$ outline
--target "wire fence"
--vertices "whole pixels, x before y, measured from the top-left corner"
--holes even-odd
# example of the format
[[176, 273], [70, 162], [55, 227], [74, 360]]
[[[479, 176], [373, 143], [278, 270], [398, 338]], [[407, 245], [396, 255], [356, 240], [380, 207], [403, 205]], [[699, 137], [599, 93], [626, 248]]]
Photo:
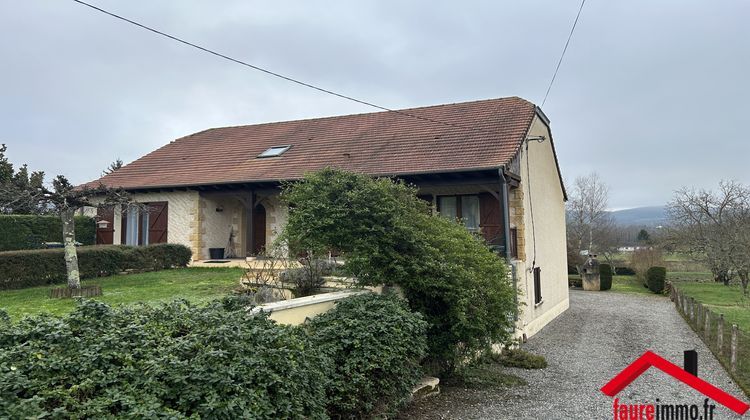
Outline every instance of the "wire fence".
[[720, 361], [746, 394], [750, 395], [750, 335], [747, 331], [743, 331], [736, 325], [726, 321], [723, 313], [716, 313], [700, 302], [676, 288], [672, 285], [670, 295], [678, 311], [692, 328], [702, 339], [712, 352]]

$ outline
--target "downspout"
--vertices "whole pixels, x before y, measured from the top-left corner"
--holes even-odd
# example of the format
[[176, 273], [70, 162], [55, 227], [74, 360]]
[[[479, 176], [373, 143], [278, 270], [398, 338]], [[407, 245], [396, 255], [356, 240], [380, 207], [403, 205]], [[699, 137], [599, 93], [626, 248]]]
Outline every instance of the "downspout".
[[511, 275], [514, 293], [514, 301], [515, 305], [514, 320], [518, 321], [519, 317], [518, 310], [518, 292], [517, 279], [515, 267], [511, 262], [510, 235], [510, 225], [508, 193], [508, 185], [507, 180], [504, 174], [504, 165], [498, 169], [500, 181], [500, 185], [502, 201], [501, 208], [502, 212], [504, 235], [504, 246], [506, 261], [511, 270]]

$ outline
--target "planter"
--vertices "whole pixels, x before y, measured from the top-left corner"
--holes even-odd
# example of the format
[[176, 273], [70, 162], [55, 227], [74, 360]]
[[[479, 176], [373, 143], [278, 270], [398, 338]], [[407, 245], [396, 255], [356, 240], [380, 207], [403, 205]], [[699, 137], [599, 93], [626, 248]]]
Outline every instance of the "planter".
[[50, 298], [61, 298], [84, 297], [88, 297], [101, 296], [102, 294], [101, 286], [97, 285], [91, 286], [83, 286], [78, 289], [72, 289], [67, 287], [55, 288], [50, 290]]
[[209, 248], [209, 253], [210, 259], [223, 259], [225, 254], [225, 248]]

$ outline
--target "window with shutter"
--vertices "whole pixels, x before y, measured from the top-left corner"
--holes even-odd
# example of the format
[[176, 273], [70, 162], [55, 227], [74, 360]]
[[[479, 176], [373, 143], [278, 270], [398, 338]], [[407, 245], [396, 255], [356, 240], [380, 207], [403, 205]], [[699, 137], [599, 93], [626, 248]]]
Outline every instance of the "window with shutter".
[[538, 304], [542, 302], [541, 286], [541, 268], [535, 267], [533, 271], [534, 279], [534, 304]]

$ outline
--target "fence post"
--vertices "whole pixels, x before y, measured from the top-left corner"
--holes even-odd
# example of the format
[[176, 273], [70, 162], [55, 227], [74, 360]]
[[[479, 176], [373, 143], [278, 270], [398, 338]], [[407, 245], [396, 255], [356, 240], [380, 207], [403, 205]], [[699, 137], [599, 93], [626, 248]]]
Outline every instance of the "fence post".
[[732, 324], [731, 338], [730, 353], [730, 364], [732, 373], [736, 373], [737, 357], [738, 335], [738, 327], [736, 324]]
[[690, 300], [690, 320], [695, 326], [695, 299], [691, 297]]
[[707, 342], [710, 340], [710, 318], [711, 314], [710, 310], [706, 309], [704, 315], [704, 336]]
[[719, 314], [719, 317], [717, 327], [717, 345], [719, 354], [722, 354], [721, 353], [723, 349], [723, 342], [724, 320], [724, 314]]

